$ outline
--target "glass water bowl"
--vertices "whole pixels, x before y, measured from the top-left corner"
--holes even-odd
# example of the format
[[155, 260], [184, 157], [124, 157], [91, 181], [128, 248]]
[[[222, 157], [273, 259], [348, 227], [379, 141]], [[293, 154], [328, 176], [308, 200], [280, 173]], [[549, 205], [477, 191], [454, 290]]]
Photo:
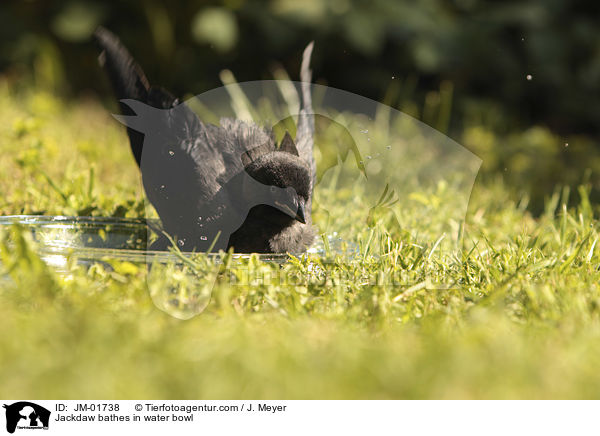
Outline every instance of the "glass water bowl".
[[[147, 250], [148, 244], [157, 238], [161, 228], [159, 220], [111, 217], [37, 216], [33, 215], [0, 216], [0, 229], [17, 224], [29, 230], [37, 246], [40, 257], [47, 263], [64, 273], [68, 257], [73, 255], [80, 264], [89, 265], [95, 262], [103, 262], [107, 260], [126, 261], [137, 263], [169, 262], [182, 263], [181, 257], [171, 252]], [[341, 254], [343, 241], [335, 234], [328, 237], [328, 249], [333, 253]], [[263, 261], [283, 263], [290, 258], [287, 254], [272, 253], [274, 254], [260, 254], [259, 259]], [[322, 240], [318, 237], [316, 242], [307, 252], [312, 255], [324, 255], [326, 251]], [[240, 252], [233, 257], [242, 258], [251, 256]], [[210, 254], [216, 261], [220, 258], [218, 254]], [[191, 253], [183, 253], [184, 256], [191, 256]]]

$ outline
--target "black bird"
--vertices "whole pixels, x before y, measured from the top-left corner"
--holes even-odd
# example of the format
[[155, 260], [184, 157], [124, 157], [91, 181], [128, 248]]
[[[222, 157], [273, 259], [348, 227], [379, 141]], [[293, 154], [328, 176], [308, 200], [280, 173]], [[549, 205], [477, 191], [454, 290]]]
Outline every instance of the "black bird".
[[[311, 218], [312, 193], [315, 180], [315, 163], [312, 152], [313, 146], [314, 121], [310, 91], [311, 72], [309, 66], [313, 43], [309, 44], [304, 52], [301, 70], [302, 106], [298, 119], [296, 141], [286, 132], [278, 148], [273, 131], [245, 121], [223, 118], [218, 126], [202, 122], [192, 110], [164, 89], [150, 85], [143, 71], [116, 36], [103, 27], [93, 34], [102, 51], [99, 60], [106, 70], [120, 104], [123, 115], [115, 117], [126, 125], [132, 151], [141, 172], [145, 192], [160, 217], [164, 230], [178, 241], [180, 248], [185, 251], [202, 251], [234, 248], [235, 252], [281, 253], [302, 253], [313, 243], [315, 233]], [[166, 249], [170, 244], [164, 235], [150, 248]]]

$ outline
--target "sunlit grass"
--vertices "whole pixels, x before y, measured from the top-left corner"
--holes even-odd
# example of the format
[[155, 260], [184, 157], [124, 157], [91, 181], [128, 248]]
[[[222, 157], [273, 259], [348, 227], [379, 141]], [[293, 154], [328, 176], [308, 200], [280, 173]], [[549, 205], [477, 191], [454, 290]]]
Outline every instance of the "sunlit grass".
[[[568, 190], [549, 193], [544, 214], [534, 219], [497, 178], [475, 187], [460, 253], [453, 259], [437, 258], [434, 245], [418, 246], [400, 229], [386, 231], [386, 216], [373, 214], [371, 223], [364, 222], [366, 212], [351, 193], [319, 187], [322, 200], [345, 195], [344, 205], [326, 210], [347, 234], [354, 234], [360, 252], [350, 257], [329, 256], [293, 259], [281, 266], [252, 257], [229, 263], [219, 269], [210, 301], [200, 316], [182, 322], [158, 309], [149, 293], [147, 266], [114, 261], [110, 270], [99, 265], [86, 269], [71, 263], [68, 274], [59, 275], [40, 261], [28, 233], [13, 229], [0, 240], [0, 363], [0, 396], [7, 398], [540, 398], [597, 398], [600, 392], [600, 306], [597, 208], [589, 202], [589, 186], [583, 185], [576, 194], [577, 208], [568, 209]], [[96, 102], [66, 104], [47, 94], [11, 96], [5, 88], [1, 95], [0, 214], [48, 214], [144, 217], [144, 207], [137, 169], [128, 149], [125, 133]], [[455, 284], [451, 289], [430, 289], [426, 280], [441, 276]], [[412, 209], [408, 203], [398, 212], [401, 220], [410, 220]], [[315, 221], [326, 219], [323, 211], [315, 210]]]

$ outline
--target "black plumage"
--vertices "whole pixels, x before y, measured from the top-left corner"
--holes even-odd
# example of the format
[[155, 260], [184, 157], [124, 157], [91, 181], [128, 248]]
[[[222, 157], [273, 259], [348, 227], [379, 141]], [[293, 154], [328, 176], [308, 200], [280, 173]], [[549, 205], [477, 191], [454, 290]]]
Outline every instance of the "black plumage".
[[[310, 92], [311, 73], [309, 67], [312, 43], [305, 50], [301, 69], [302, 89], [302, 108], [299, 114], [296, 141], [287, 132], [278, 147], [273, 132], [255, 124], [235, 119], [221, 119], [218, 126], [202, 122], [189, 107], [162, 88], [151, 86], [142, 70], [116, 36], [104, 28], [99, 28], [94, 36], [102, 51], [99, 60], [106, 70], [120, 104], [123, 116], [116, 116], [127, 126], [132, 152], [141, 171], [145, 192], [160, 216], [165, 232], [176, 238], [183, 251], [202, 251], [234, 248], [235, 252], [279, 253], [283, 252], [300, 253], [310, 246], [314, 238], [311, 215], [312, 194], [315, 177], [315, 162], [312, 154], [314, 125]], [[152, 249], [165, 249], [169, 244], [164, 236], [153, 245]]]

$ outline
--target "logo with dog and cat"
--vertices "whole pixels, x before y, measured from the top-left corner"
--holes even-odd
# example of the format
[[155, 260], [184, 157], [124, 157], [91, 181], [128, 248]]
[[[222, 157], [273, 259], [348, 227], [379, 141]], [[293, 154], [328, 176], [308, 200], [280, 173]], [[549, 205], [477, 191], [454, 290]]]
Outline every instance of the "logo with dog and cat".
[[51, 412], [47, 409], [35, 403], [24, 401], [20, 401], [9, 405], [4, 405], [6, 416], [6, 429], [8, 433], [14, 433], [16, 429], [23, 430], [37, 430], [41, 429], [46, 430], [49, 428], [49, 421]]

